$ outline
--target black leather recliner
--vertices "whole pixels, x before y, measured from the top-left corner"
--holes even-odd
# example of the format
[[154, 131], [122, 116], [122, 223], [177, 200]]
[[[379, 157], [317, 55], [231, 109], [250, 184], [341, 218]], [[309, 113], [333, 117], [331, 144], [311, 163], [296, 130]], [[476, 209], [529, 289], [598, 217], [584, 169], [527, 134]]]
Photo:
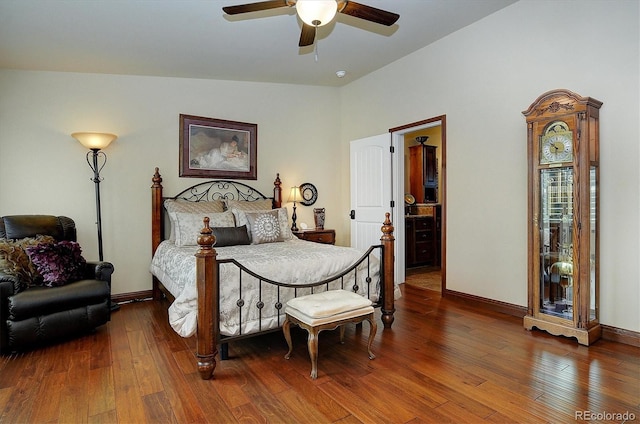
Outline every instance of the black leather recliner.
[[[115, 268], [108, 262], [88, 262], [83, 270], [84, 279], [68, 283], [59, 287], [32, 287], [24, 288], [18, 277], [0, 272], [0, 353], [26, 350], [87, 333], [110, 320], [110, 294], [111, 276]], [[58, 240], [76, 241], [76, 230], [74, 221], [68, 217], [45, 215], [14, 215], [0, 218], [0, 238], [15, 240], [40, 235], [49, 235]]]

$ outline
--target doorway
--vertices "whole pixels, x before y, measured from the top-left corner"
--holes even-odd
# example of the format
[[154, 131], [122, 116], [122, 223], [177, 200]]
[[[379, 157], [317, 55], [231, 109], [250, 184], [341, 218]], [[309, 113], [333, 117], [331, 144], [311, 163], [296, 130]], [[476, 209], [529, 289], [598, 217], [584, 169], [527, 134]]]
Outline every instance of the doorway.
[[[425, 120], [390, 129], [393, 150], [396, 154], [392, 155], [392, 174], [393, 198], [395, 205], [393, 218], [395, 225], [396, 240], [400, 241], [396, 246], [396, 269], [397, 281], [420, 281], [420, 285], [430, 289], [438, 289], [443, 296], [446, 292], [446, 114]], [[424, 181], [412, 182], [410, 178], [410, 149], [419, 155], [423, 154], [422, 147], [410, 147], [422, 145], [431, 146], [428, 150], [435, 153], [436, 161], [436, 183], [427, 175]], [[420, 247], [416, 249], [416, 240]], [[424, 192], [418, 187], [424, 187]]]

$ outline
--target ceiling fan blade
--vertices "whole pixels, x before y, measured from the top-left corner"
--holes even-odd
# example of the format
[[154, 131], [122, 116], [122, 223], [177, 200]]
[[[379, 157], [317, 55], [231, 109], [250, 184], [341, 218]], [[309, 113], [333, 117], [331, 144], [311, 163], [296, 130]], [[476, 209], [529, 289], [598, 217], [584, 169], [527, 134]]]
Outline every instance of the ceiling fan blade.
[[222, 8], [224, 12], [230, 15], [240, 14], [244, 13], [260, 11], [278, 8], [283, 7], [289, 7], [292, 5], [286, 0], [271, 0], [269, 1], [263, 1], [259, 2], [240, 5], [231, 6], [227, 6]]
[[352, 1], [344, 1], [344, 6], [340, 8], [341, 3], [339, 0], [339, 12], [345, 14], [369, 21], [388, 26], [393, 25], [399, 18], [398, 14], [357, 3]]
[[299, 47], [303, 47], [311, 45], [314, 43], [316, 34], [316, 27], [303, 23], [301, 34], [299, 42]]

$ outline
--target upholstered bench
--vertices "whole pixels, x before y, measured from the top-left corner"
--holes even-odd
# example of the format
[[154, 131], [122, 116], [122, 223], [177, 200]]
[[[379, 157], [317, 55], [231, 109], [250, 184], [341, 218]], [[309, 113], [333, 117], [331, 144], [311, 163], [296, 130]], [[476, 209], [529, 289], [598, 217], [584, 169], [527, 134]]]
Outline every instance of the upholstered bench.
[[371, 346], [377, 330], [377, 326], [374, 319], [374, 309], [370, 300], [358, 294], [345, 290], [332, 290], [300, 297], [289, 300], [286, 305], [285, 312], [286, 317], [282, 327], [289, 349], [284, 359], [289, 359], [293, 348], [290, 333], [291, 323], [295, 324], [308, 331], [308, 349], [312, 364], [311, 379], [317, 379], [318, 334], [324, 330], [332, 330], [340, 327], [340, 342], [344, 343], [345, 323], [360, 323], [366, 319], [369, 323], [370, 329], [367, 348], [370, 360], [376, 357], [371, 350]]

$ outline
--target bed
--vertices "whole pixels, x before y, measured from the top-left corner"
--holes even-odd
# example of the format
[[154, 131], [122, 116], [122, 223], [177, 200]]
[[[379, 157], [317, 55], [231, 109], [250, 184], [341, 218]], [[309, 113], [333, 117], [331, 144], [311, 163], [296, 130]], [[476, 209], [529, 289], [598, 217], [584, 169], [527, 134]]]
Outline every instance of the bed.
[[393, 278], [394, 236], [388, 212], [382, 225], [381, 243], [370, 247], [367, 251], [300, 240], [290, 232], [286, 208], [282, 207], [280, 177], [276, 175], [272, 197], [265, 196], [259, 191], [241, 182], [226, 180], [202, 181], [169, 198], [163, 195], [162, 178], [157, 167], [152, 180], [152, 258], [150, 269], [153, 276], [153, 299], [169, 298], [169, 321], [174, 330], [183, 337], [196, 336], [198, 370], [203, 379], [212, 378], [220, 345], [223, 359], [228, 342], [280, 329], [285, 318], [284, 305], [291, 298], [325, 290], [346, 289], [367, 297], [381, 310], [381, 318], [384, 328], [390, 328], [394, 320], [394, 300], [401, 294]]

